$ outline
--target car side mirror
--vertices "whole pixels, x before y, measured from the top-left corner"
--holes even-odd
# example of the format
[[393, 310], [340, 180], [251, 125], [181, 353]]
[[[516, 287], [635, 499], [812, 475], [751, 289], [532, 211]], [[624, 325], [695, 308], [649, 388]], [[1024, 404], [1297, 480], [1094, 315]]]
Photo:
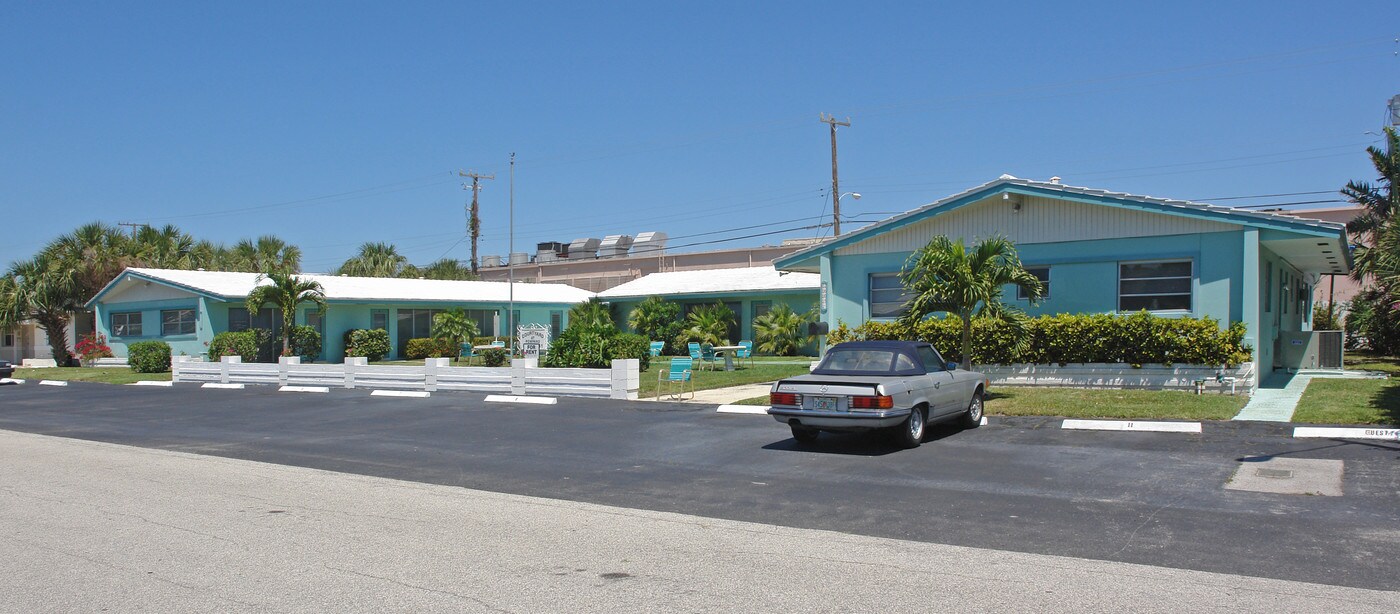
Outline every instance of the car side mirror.
[[958, 367], [958, 363], [954, 362], [947, 362], [946, 365], [946, 369], [950, 371], [956, 370]]

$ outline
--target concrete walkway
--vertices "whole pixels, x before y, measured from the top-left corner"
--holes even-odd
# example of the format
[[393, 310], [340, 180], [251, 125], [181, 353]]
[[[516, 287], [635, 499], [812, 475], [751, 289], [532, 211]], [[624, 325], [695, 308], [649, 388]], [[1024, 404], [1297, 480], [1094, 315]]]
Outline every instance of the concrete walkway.
[[[687, 398], [682, 402], [687, 403], [717, 405], [730, 404], [741, 400], [768, 395], [773, 382], [767, 382], [696, 391], [694, 399]], [[664, 402], [677, 402], [663, 393], [660, 400]], [[651, 401], [657, 401], [656, 397], [653, 396], [638, 400]]]
[[1264, 378], [1248, 403], [1233, 420], [1244, 420], [1282, 422], [1290, 422], [1298, 404], [1312, 378], [1381, 379], [1387, 377], [1384, 373], [1360, 371], [1303, 370], [1293, 374], [1282, 371], [1277, 371]]

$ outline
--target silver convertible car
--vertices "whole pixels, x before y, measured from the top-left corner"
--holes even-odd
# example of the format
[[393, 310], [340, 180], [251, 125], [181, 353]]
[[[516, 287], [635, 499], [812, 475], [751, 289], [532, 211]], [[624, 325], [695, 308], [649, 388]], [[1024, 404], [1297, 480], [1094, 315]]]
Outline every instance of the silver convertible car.
[[983, 400], [990, 383], [982, 373], [957, 369], [956, 363], [946, 363], [937, 350], [927, 343], [899, 341], [862, 341], [837, 344], [829, 349], [820, 363], [811, 373], [776, 382], [771, 389], [769, 415], [790, 426], [793, 438], [802, 443], [813, 442], [821, 431], [856, 431], [890, 428], [901, 446], [911, 448], [921, 444], [927, 424], [955, 419], [965, 427], [976, 428], [983, 418]]

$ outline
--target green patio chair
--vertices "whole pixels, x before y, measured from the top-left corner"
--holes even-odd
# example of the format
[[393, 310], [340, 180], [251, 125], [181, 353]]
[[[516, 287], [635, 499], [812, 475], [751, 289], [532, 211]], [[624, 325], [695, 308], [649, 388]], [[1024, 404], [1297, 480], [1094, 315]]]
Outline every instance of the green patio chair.
[[690, 383], [690, 399], [695, 399], [695, 388], [692, 369], [693, 364], [692, 359], [685, 357], [676, 357], [671, 359], [669, 369], [665, 371], [658, 370], [657, 400], [661, 399], [663, 381], [667, 386], [667, 393], [673, 400], [680, 401], [684, 400], [685, 384]]
[[719, 359], [723, 358], [723, 352], [716, 352], [711, 344], [702, 344], [700, 349], [702, 365], [706, 365], [709, 369], [714, 370], [718, 363]]

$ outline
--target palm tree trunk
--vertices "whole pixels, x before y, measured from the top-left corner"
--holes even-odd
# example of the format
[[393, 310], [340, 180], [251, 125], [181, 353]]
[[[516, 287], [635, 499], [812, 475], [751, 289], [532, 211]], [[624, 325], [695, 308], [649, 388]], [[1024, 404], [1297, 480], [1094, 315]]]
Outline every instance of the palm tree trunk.
[[67, 366], [72, 356], [68, 350], [66, 330], [68, 323], [68, 318], [62, 315], [54, 314], [46, 314], [35, 318], [39, 327], [44, 330], [47, 336], [53, 357], [60, 366]]
[[969, 315], [960, 315], [963, 323], [961, 342], [962, 354], [961, 366], [965, 370], [970, 370], [971, 366], [971, 323]]

